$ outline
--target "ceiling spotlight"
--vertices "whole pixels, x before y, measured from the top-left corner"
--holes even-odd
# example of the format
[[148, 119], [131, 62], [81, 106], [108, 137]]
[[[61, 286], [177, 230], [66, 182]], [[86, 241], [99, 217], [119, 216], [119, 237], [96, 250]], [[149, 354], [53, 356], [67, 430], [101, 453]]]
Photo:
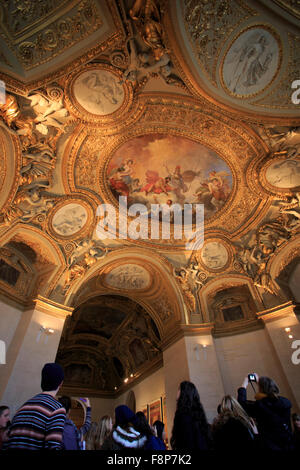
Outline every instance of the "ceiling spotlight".
[[132, 372], [130, 375], [130, 377], [133, 377], [134, 376]]
[[290, 329], [292, 328], [289, 327], [285, 328], [286, 333], [287, 332], [290, 332], [292, 330]]
[[117, 390], [117, 387], [114, 387], [115, 390]]
[[124, 383], [127, 383], [129, 379], [127, 377], [125, 380], [124, 378]]

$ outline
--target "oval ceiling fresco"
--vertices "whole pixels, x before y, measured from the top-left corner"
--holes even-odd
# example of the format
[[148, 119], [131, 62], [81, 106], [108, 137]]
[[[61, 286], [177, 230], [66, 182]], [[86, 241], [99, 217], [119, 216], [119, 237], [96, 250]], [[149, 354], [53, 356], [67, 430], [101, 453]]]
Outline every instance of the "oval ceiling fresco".
[[107, 176], [109, 188], [118, 202], [119, 196], [126, 196], [129, 206], [134, 203], [141, 203], [151, 210], [151, 204], [180, 204], [183, 208], [186, 203], [204, 204], [205, 210], [205, 217], [209, 218], [224, 206], [230, 195], [233, 182], [232, 173], [228, 165], [212, 150], [199, 143], [183, 137], [155, 133], [137, 137], [128, 141], [119, 147], [111, 159], [107, 167]]

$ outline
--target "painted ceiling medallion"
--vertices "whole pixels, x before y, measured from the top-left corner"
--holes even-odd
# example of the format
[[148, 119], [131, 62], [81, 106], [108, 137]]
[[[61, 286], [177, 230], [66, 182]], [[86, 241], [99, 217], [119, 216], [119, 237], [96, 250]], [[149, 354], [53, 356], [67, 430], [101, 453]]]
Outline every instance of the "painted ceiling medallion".
[[227, 91], [237, 97], [246, 97], [258, 94], [264, 90], [273, 80], [280, 67], [281, 59], [281, 48], [277, 36], [268, 29], [262, 26], [257, 26], [248, 29], [239, 35], [230, 46], [223, 60], [222, 69], [222, 79], [223, 85]]
[[150, 276], [148, 272], [142, 267], [138, 265], [134, 264], [126, 264], [115, 268], [107, 274], [105, 279], [105, 283], [112, 287], [120, 289], [133, 290], [139, 290], [148, 287], [150, 280]]
[[227, 249], [222, 242], [218, 241], [210, 241], [205, 243], [200, 255], [202, 263], [209, 269], [214, 270], [218, 270], [224, 268], [227, 263], [229, 259], [229, 255]]
[[114, 154], [107, 166], [106, 175], [109, 188], [117, 201], [120, 196], [127, 196], [128, 206], [134, 203], [142, 203], [151, 211], [151, 204], [180, 204], [184, 209], [184, 204], [193, 203], [204, 204], [205, 210], [205, 217], [208, 218], [220, 210], [225, 204], [231, 194], [233, 183], [232, 173], [228, 165], [212, 150], [199, 143], [184, 137], [153, 133], [133, 138], [122, 144]]
[[280, 189], [283, 188], [290, 189], [300, 187], [300, 160], [295, 158], [290, 158], [288, 159], [280, 159], [268, 166], [266, 170], [265, 175], [266, 180], [270, 185]]
[[120, 83], [120, 80], [114, 74], [107, 70], [99, 69], [92, 69], [79, 75], [74, 82], [73, 89], [75, 98], [82, 107], [89, 113], [99, 116], [106, 116], [115, 112], [122, 106], [125, 96], [123, 87]]
[[88, 217], [88, 213], [86, 208], [80, 204], [76, 203], [68, 203], [63, 206], [57, 210], [52, 219], [52, 228], [54, 232], [58, 235], [62, 237], [68, 237], [72, 236], [82, 230], [82, 228], [86, 225]]

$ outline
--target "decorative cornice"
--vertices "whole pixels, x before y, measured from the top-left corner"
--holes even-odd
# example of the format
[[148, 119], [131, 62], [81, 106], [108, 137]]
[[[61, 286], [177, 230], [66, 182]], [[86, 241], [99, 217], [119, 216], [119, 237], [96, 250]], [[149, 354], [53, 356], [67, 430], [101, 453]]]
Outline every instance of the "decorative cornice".
[[257, 318], [262, 319], [263, 322], [266, 323], [271, 321], [275, 321], [281, 318], [295, 315], [295, 309], [299, 307], [299, 303], [296, 303], [292, 301], [289, 301], [285, 303], [257, 313]]
[[69, 315], [71, 315], [73, 311], [73, 308], [60, 304], [39, 295], [38, 296], [34, 301], [34, 307], [38, 310], [51, 316], [64, 319]]

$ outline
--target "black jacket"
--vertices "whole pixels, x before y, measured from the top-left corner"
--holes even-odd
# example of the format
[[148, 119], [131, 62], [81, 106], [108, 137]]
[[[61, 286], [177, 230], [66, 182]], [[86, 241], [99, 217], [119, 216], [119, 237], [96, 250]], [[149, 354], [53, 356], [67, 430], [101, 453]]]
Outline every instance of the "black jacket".
[[259, 439], [239, 418], [235, 417], [230, 413], [224, 413], [220, 414], [214, 421], [212, 427], [212, 433], [214, 446], [214, 450], [226, 452], [230, 450], [235, 451], [247, 451], [249, 452], [259, 450]]
[[171, 441], [171, 445], [174, 450], [209, 450], [210, 446], [210, 438], [209, 427], [207, 432], [203, 431], [200, 426], [200, 423], [194, 421], [192, 416], [178, 411], [176, 411], [174, 421], [172, 437]]
[[238, 389], [238, 401], [248, 414], [256, 420], [262, 446], [266, 449], [275, 450], [291, 450], [293, 447], [291, 425], [291, 403], [287, 398], [279, 396], [278, 398], [265, 397], [254, 401], [248, 401], [245, 388], [242, 387]]

